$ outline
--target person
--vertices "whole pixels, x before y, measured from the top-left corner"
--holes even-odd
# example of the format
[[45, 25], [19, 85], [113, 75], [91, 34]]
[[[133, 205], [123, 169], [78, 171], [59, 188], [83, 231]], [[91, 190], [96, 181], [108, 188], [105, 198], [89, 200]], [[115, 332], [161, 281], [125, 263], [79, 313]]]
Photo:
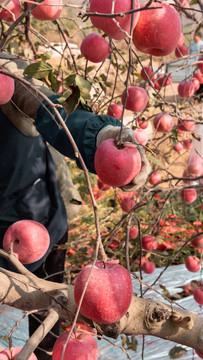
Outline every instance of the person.
[[193, 42], [192, 40], [189, 47], [190, 53], [191, 54], [200, 54], [203, 49], [203, 41], [201, 39], [201, 34], [200, 32], [196, 32], [194, 33]]
[[[47, 277], [50, 281], [63, 282], [63, 276], [65, 256], [65, 250], [61, 250], [58, 246], [67, 242], [68, 226], [68, 217], [73, 211], [78, 212], [72, 201], [72, 196], [80, 203], [81, 199], [75, 188], [66, 199], [66, 207], [64, 201], [68, 190], [67, 186], [60, 192], [56, 176], [56, 163], [59, 162], [66, 182], [67, 178], [64, 163], [61, 158], [67, 157], [75, 160], [80, 169], [81, 165], [74, 151], [66, 132], [60, 127], [51, 107], [46, 101], [42, 102], [41, 96], [33, 92], [20, 81], [16, 80], [14, 94], [10, 102], [0, 106], [0, 164], [1, 168], [0, 187], [0, 248], [2, 248], [2, 243], [5, 232], [10, 225], [18, 220], [29, 219], [42, 223], [48, 230], [50, 237], [50, 246], [46, 253], [41, 259], [34, 263], [26, 265], [27, 268], [41, 278]], [[120, 132], [120, 121], [113, 117], [106, 115], [96, 115], [92, 112], [85, 110], [80, 103], [75, 111], [69, 115], [66, 123], [89, 171], [95, 174], [94, 161], [94, 156], [98, 145], [107, 138], [116, 138]], [[51, 360], [51, 352], [56, 339], [53, 334], [58, 335], [60, 331], [60, 322], [58, 322], [40, 344], [35, 353], [39, 360]], [[0, 53], [0, 66], [17, 75], [22, 77], [27, 64], [24, 60], [6, 53]], [[151, 169], [142, 147], [138, 146], [142, 161], [142, 168], [139, 175], [123, 188], [124, 191], [133, 191], [143, 185]], [[60, 96], [55, 94], [40, 81], [26, 77], [23, 77], [45, 95], [56, 105], [60, 105], [58, 100]], [[123, 142], [128, 141], [136, 142], [133, 131], [125, 126], [120, 137]], [[29, 317], [29, 327], [30, 335], [40, 326], [38, 320], [44, 320], [42, 315], [37, 318]], [[4, 259], [0, 257], [0, 267], [14, 271], [12, 265]], [[57, 107], [58, 111], [65, 121], [67, 116], [63, 107]], [[74, 188], [71, 181], [67, 183]], [[52, 147], [50, 152], [48, 145]], [[53, 157], [56, 161], [54, 165]]]

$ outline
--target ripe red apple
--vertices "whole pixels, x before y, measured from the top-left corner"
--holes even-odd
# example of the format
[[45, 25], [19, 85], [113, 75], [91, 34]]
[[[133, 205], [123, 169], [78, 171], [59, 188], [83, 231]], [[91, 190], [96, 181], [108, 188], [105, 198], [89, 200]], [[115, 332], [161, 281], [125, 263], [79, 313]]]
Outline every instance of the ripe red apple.
[[142, 144], [144, 147], [147, 143], [149, 139], [148, 136], [148, 135], [146, 131], [142, 129], [138, 129], [134, 130], [134, 135], [139, 144]]
[[198, 60], [197, 68], [203, 73], [203, 56], [201, 56]]
[[177, 58], [181, 58], [181, 57], [186, 55], [189, 54], [189, 49], [186, 45], [182, 44], [184, 45], [180, 45], [176, 47], [175, 51], [175, 55]]
[[202, 355], [199, 351], [195, 350], [196, 354], [202, 359], [203, 359], [203, 353]]
[[173, 119], [169, 114], [165, 113], [160, 113], [156, 115], [153, 120], [154, 128], [155, 126], [156, 131], [161, 132], [167, 132], [171, 131], [174, 125], [174, 123]]
[[195, 189], [193, 188], [188, 188], [186, 189], [182, 189], [180, 193], [182, 200], [187, 204], [193, 203], [196, 199], [197, 197], [197, 193]]
[[12, 77], [2, 74], [0, 74], [0, 84], [3, 91], [0, 92], [0, 105], [2, 105], [8, 103], [11, 99], [13, 95], [15, 87], [14, 80]]
[[196, 272], [199, 271], [201, 264], [201, 263], [200, 259], [195, 256], [190, 255], [190, 256], [187, 257], [185, 261], [185, 265], [188, 270], [192, 272]]
[[150, 235], [144, 235], [142, 238], [142, 248], [148, 251], [156, 250], [158, 245], [157, 241], [155, 241], [155, 237]]
[[[97, 261], [94, 266], [90, 277], [80, 310], [84, 316], [100, 323], [110, 324], [119, 320], [127, 311], [131, 302], [133, 292], [131, 276], [127, 270], [116, 262], [114, 261], [108, 261], [104, 263], [103, 261]], [[78, 307], [80, 299], [92, 266], [92, 263], [83, 268], [76, 278], [74, 289], [75, 300]]]
[[[1, 10], [0, 13], [0, 19], [4, 20], [8, 22], [14, 22], [21, 14], [21, 3], [17, 0], [11, 0], [7, 3], [9, 4], [4, 5], [6, 9], [7, 9], [11, 12], [9, 12], [5, 10]], [[1, 0], [0, 0], [1, 2], [3, 1]]]
[[186, 169], [187, 174], [190, 176], [195, 177], [202, 176], [203, 174], [203, 158], [198, 154], [193, 154], [193, 155], [189, 157], [188, 162]]
[[[113, 13], [121, 13], [132, 10], [132, 5], [131, 0], [118, 0], [114, 3], [113, 0], [91, 0], [90, 4], [90, 8], [89, 10], [91, 14], [96, 12], [100, 14], [111, 14], [114, 7]], [[119, 28], [113, 20], [109, 18], [100, 16], [91, 16], [90, 19], [93, 25], [97, 28], [101, 30], [106, 34], [112, 38], [118, 40], [122, 39], [126, 37], [125, 33], [120, 31]], [[121, 29], [130, 34], [131, 22], [131, 15], [126, 15], [123, 17], [117, 17], [114, 19], [118, 22]], [[133, 27], [135, 26], [138, 20], [140, 12], [135, 12], [133, 22]], [[139, 9], [140, 5], [138, 0], [135, 0], [134, 5], [134, 9]]]
[[122, 115], [123, 110], [123, 106], [118, 104], [112, 104], [108, 107], [108, 111], [107, 115], [114, 117], [120, 120], [120, 119]]
[[178, 129], [184, 132], [185, 131], [192, 131], [194, 129], [195, 125], [195, 123], [190, 116], [185, 115], [184, 118], [185, 119], [178, 119]]
[[148, 127], [149, 123], [149, 121], [147, 120], [142, 119], [138, 118], [137, 120], [140, 128], [142, 129], [146, 129]]
[[203, 249], [203, 233], [202, 235], [198, 235], [193, 239], [191, 243], [194, 248], [197, 249]]
[[198, 72], [193, 73], [193, 77], [197, 78], [199, 80], [200, 84], [203, 84], [203, 73], [200, 71], [196, 71]]
[[31, 220], [21, 220], [14, 223], [9, 227], [5, 233], [3, 240], [3, 247], [7, 252], [11, 252], [10, 251], [11, 244], [13, 244], [13, 251], [14, 255], [18, 258], [21, 263], [26, 264], [32, 263], [42, 258], [48, 249], [50, 244], [50, 237], [48, 232], [46, 228], [41, 224], [35, 221]]
[[107, 139], [100, 143], [96, 151], [94, 160], [95, 168], [97, 174], [100, 179], [106, 184], [113, 186], [120, 187], [125, 185], [131, 182], [134, 177], [140, 172], [141, 166], [141, 159], [140, 154], [136, 147], [126, 146], [119, 148], [115, 145], [115, 139]]
[[192, 97], [194, 95], [195, 89], [192, 81], [190, 80], [186, 81], [183, 81], [179, 83], [178, 88], [178, 93], [181, 98], [185, 98]]
[[161, 175], [157, 172], [153, 172], [155, 173], [152, 173], [149, 179], [150, 184], [154, 185], [158, 183], [162, 180]]
[[161, 87], [165, 87], [171, 84], [172, 83], [172, 79], [171, 75], [166, 73], [166, 74], [159, 76], [158, 76], [156, 81], [157, 81], [160, 86]]
[[149, 77], [152, 82], [155, 81], [154, 71], [153, 71], [152, 67], [148, 66], [144, 67], [143, 67], [140, 74], [141, 74], [142, 79], [146, 81], [148, 81], [148, 79]]
[[37, 5], [31, 12], [34, 17], [39, 20], [48, 20], [53, 21], [58, 19], [60, 15], [63, 8], [63, 0], [44, 0], [41, 4]]
[[177, 47], [181, 46], [185, 43], [184, 42], [185, 37], [183, 33], [181, 31], [181, 34], [179, 40], [177, 44]]
[[195, 89], [195, 93], [200, 87], [200, 83], [199, 80], [195, 77], [194, 77], [192, 78], [191, 79], [191, 80]]
[[193, 295], [195, 300], [198, 304], [203, 305], [203, 287], [199, 286], [200, 287], [196, 287], [193, 292]]
[[90, 61], [94, 63], [98, 63], [104, 61], [109, 55], [111, 51], [110, 44], [104, 37], [94, 32], [89, 34], [83, 39], [83, 40], [80, 47], [81, 52], [84, 57]]
[[185, 148], [185, 149], [190, 151], [192, 148], [192, 139], [186, 138], [187, 139], [183, 139], [183, 144]]
[[181, 142], [177, 142], [173, 147], [173, 151], [174, 150], [179, 153], [181, 153], [182, 152], [184, 148], [182, 143]]
[[138, 235], [138, 228], [135, 226], [134, 226], [130, 228], [129, 235], [129, 239], [135, 239]]
[[[128, 93], [125, 107], [126, 107], [127, 110], [130, 110], [134, 112], [140, 112], [144, 110], [147, 105], [148, 101], [148, 96], [146, 90], [143, 88], [135, 86], [129, 86], [127, 89]], [[122, 104], [124, 104], [126, 95], [126, 89], [125, 89], [122, 94]]]
[[125, 197], [121, 202], [121, 204], [120, 204], [123, 211], [128, 213], [136, 204], [135, 200], [132, 199], [128, 197]]
[[146, 261], [142, 266], [142, 270], [146, 273], [148, 274], [152, 274], [155, 270], [156, 267], [154, 263], [150, 261]]
[[[133, 41], [136, 48], [142, 52], [156, 56], [165, 56], [171, 53], [176, 47], [180, 37], [181, 33], [181, 20], [179, 15], [175, 8], [165, 3], [160, 3], [154, 2], [148, 7], [157, 7], [157, 9], [142, 11], [140, 12], [140, 16], [137, 24], [134, 29], [133, 34]], [[147, 4], [145, 3], [143, 6]]]
[[[98, 348], [96, 340], [94, 337], [92, 332], [90, 332], [88, 328], [82, 327], [72, 332], [65, 349], [63, 359], [74, 360], [87, 360], [85, 359], [97, 360], [98, 356]], [[52, 360], [60, 360], [62, 355], [64, 346], [69, 335], [70, 331], [66, 331], [68, 332], [61, 333], [55, 343], [53, 349]]]
[[106, 184], [100, 179], [98, 177], [97, 182], [98, 188], [103, 191], [108, 191], [106, 190], [110, 189], [110, 186]]
[[[11, 360], [15, 359], [15, 358], [19, 353], [22, 349], [22, 347], [12, 347], [12, 353], [9, 348], [5, 349], [1, 351], [0, 352], [0, 360]], [[37, 358], [34, 353], [29, 357], [29, 359], [27, 360], [37, 360]]]

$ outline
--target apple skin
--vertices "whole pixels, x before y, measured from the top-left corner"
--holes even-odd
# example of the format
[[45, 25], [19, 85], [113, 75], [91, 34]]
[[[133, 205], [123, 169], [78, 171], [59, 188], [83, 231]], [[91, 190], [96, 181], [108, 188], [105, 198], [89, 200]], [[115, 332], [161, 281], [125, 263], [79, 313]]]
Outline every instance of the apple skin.
[[192, 81], [190, 80], [186, 81], [183, 81], [179, 83], [178, 88], [178, 93], [181, 98], [188, 98], [193, 96], [195, 91], [195, 89]]
[[181, 153], [182, 152], [184, 148], [182, 143], [178, 142], [173, 146], [173, 150], [174, 150], [179, 153]]
[[107, 115], [114, 117], [120, 120], [121, 117], [123, 112], [123, 106], [118, 104], [112, 104], [108, 107], [108, 111]]
[[[21, 15], [21, 3], [17, 0], [10, 0], [7, 5], [4, 5], [6, 9], [7, 9], [14, 14], [15, 20]], [[1, 10], [0, 13], [0, 19], [1, 19], [8, 22], [14, 22], [14, 18], [13, 18], [12, 14], [5, 10]]]
[[121, 202], [121, 204], [120, 204], [123, 211], [127, 213], [133, 208], [136, 204], [135, 200], [132, 199], [128, 197], [124, 198]]
[[179, 40], [177, 44], [177, 47], [182, 46], [184, 43], [185, 37], [183, 33], [181, 31], [181, 34]]
[[161, 175], [157, 172], [153, 172], [155, 173], [152, 173], [149, 179], [150, 184], [154, 185], [158, 183], [162, 180]]
[[183, 144], [185, 149], [190, 151], [192, 148], [193, 144], [192, 143], [192, 139], [186, 138], [188, 139], [183, 139]]
[[[0, 352], [0, 360], [2, 360], [15, 359], [15, 358], [19, 353], [22, 349], [22, 347], [13, 347], [12, 350], [12, 356], [11, 358], [11, 353], [9, 348], [5, 349], [1, 351]], [[34, 353], [32, 354], [31, 355], [28, 360], [37, 360], [37, 358]]]
[[189, 49], [186, 45], [182, 44], [184, 45], [180, 45], [176, 47], [175, 51], [175, 55], [177, 58], [181, 58], [181, 57], [186, 55], [189, 54]]
[[203, 73], [203, 56], [201, 56], [198, 60], [197, 68]]
[[160, 86], [161, 87], [165, 87], [171, 84], [172, 83], [172, 79], [171, 75], [166, 73], [166, 74], [163, 75], [158, 77], [156, 81], [157, 81]]
[[168, 132], [172, 130], [174, 126], [174, 123], [173, 119], [169, 114], [165, 113], [159, 113], [154, 117], [153, 122], [155, 128], [157, 132]]
[[[76, 328], [76, 332], [72, 332], [69, 340], [66, 346], [63, 359], [74, 360], [86, 360], [90, 359], [93, 360], [97, 360], [98, 356], [98, 348], [97, 343], [93, 335], [88, 329], [80, 330]], [[53, 349], [52, 360], [60, 360], [66, 340], [68, 336], [70, 331], [68, 331], [59, 335], [59, 336], [54, 345]]]
[[120, 149], [116, 147], [114, 139], [107, 139], [100, 143], [95, 153], [94, 163], [96, 172], [99, 178], [106, 184], [111, 186], [120, 187], [129, 184], [134, 177], [140, 172], [141, 168], [141, 158], [139, 152], [135, 146], [124, 146]]
[[186, 169], [187, 175], [194, 177], [202, 176], [203, 174], [203, 161], [202, 157], [198, 154], [194, 154], [196, 153], [193, 154], [189, 156], [191, 157], [189, 157]]
[[[155, 81], [154, 71], [153, 71], [152, 67], [148, 66], [144, 67], [143, 67], [140, 74], [141, 74], [142, 79], [146, 81], [148, 81], [148, 79], [149, 77], [152, 82]], [[148, 74], [148, 78], [147, 76]]]
[[150, 235], [144, 235], [142, 238], [142, 248], [148, 251], [156, 250], [158, 245], [157, 241], [155, 241], [155, 237]]
[[196, 71], [198, 72], [193, 73], [193, 77], [197, 78], [199, 80], [200, 84], [203, 84], [203, 73], [200, 71]]
[[[127, 90], [128, 90], [128, 94], [125, 107], [128, 110], [130, 110], [134, 112], [139, 112], [143, 111], [146, 107], [148, 102], [148, 97], [147, 93], [145, 89], [137, 86], [129, 86]], [[122, 104], [124, 105], [126, 94], [126, 89], [125, 89], [122, 94]]]
[[197, 287], [196, 287], [193, 292], [193, 295], [195, 300], [198, 304], [203, 305], [203, 287], [199, 287], [201, 286]]
[[191, 245], [196, 249], [203, 249], [203, 235], [198, 235], [192, 240]]
[[[154, 2], [148, 7], [158, 7], [160, 8], [140, 12], [140, 16], [137, 24], [134, 29], [133, 34], [133, 42], [136, 48], [142, 52], [156, 56], [164, 56], [168, 55], [175, 49], [180, 38], [181, 32], [181, 20], [179, 15], [175, 8], [165, 3], [161, 3]], [[147, 4], [145, 3], [143, 6]]]
[[200, 83], [199, 80], [195, 77], [194, 77], [192, 78], [191, 79], [191, 80], [195, 89], [195, 93], [200, 87]]
[[195, 189], [193, 188], [185, 188], [187, 189], [182, 189], [180, 193], [182, 200], [187, 204], [193, 203], [196, 199], [197, 197], [197, 193]]
[[187, 269], [191, 272], [195, 272], [199, 271], [201, 264], [200, 258], [199, 260], [196, 256], [194, 256], [191, 255], [187, 257], [185, 261], [185, 265]]
[[146, 261], [142, 266], [142, 270], [146, 273], [148, 274], [152, 274], [155, 270], [156, 267], [154, 263], [150, 261]]
[[15, 87], [14, 79], [12, 77], [2, 74], [0, 74], [0, 83], [3, 90], [4, 88], [4, 91], [1, 91], [0, 96], [0, 105], [2, 105], [8, 103], [11, 99], [13, 95]]
[[149, 123], [149, 121], [147, 120], [143, 120], [139, 118], [138, 117], [138, 121], [137, 119], [139, 127], [142, 129], [146, 129], [148, 127]]
[[[114, 39], [119, 40], [125, 38], [126, 34], [120, 31], [118, 27], [112, 19], [100, 16], [97, 17], [91, 16], [90, 19], [93, 25], [97, 28], [101, 30], [107, 35]], [[102, 14], [102, 13], [107, 14], [111, 14], [112, 12], [113, 0], [91, 0], [90, 7], [89, 11], [92, 13], [96, 12]], [[117, 0], [114, 5], [115, 5], [114, 9], [114, 13], [121, 13], [132, 10], [132, 5], [131, 0]], [[131, 23], [131, 15], [127, 15], [123, 17], [119, 17], [115, 18], [121, 28], [128, 33], [130, 33]], [[133, 28], [137, 23], [140, 15], [139, 12], [134, 13]], [[139, 9], [140, 5], [138, 0], [135, 0], [134, 5], [134, 9]]]
[[9, 227], [5, 233], [3, 240], [3, 247], [8, 253], [10, 250], [10, 246], [13, 241], [13, 252], [14, 254], [22, 264], [29, 264], [35, 262], [43, 257], [49, 247], [50, 243], [50, 237], [48, 232], [46, 228], [41, 224], [35, 221], [31, 220], [21, 220], [14, 223]]
[[110, 186], [106, 184], [100, 179], [98, 177], [97, 182], [98, 188], [103, 191], [108, 191], [106, 190], [110, 189]]
[[178, 130], [180, 130], [184, 132], [187, 131], [192, 131], [194, 129], [195, 125], [195, 123], [190, 116], [185, 115], [184, 118], [185, 119], [178, 119]]
[[130, 228], [129, 235], [129, 239], [134, 239], [138, 236], [138, 232], [139, 232], [137, 227], [135, 226], [134, 226]]
[[[125, 268], [114, 261], [108, 261], [104, 263], [103, 261], [97, 261], [94, 266], [90, 277], [82, 303], [80, 311], [82, 315], [99, 323], [108, 324], [116, 322], [124, 316], [128, 309], [131, 302], [133, 292], [131, 276]], [[74, 289], [75, 300], [78, 307], [80, 299], [92, 266], [92, 264], [89, 264], [81, 270], [76, 279]]]
[[84, 57], [90, 61], [94, 63], [98, 63], [104, 61], [109, 55], [111, 51], [110, 45], [108, 41], [106, 40], [100, 35], [94, 32], [89, 34], [83, 39], [83, 40], [80, 47], [81, 52]]
[[134, 130], [134, 135], [139, 144], [142, 144], [144, 147], [147, 143], [149, 139], [148, 136], [148, 135], [146, 131], [142, 129], [138, 129]]
[[50, 6], [46, 5], [37, 5], [31, 12], [33, 16], [34, 17], [39, 20], [48, 21], [53, 21], [58, 19], [60, 15], [63, 8], [63, 0], [45, 0], [41, 3], [44, 4], [50, 4]]

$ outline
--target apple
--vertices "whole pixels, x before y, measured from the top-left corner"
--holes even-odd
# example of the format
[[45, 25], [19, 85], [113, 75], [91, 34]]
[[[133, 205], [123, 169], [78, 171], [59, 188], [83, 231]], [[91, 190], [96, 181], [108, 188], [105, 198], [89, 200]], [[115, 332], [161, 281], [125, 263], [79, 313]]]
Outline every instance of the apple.
[[139, 51], [156, 56], [164, 56], [168, 55], [175, 49], [180, 38], [181, 32], [181, 20], [179, 15], [175, 8], [165, 3], [154, 2], [148, 7], [157, 7], [157, 9], [148, 10], [140, 12], [140, 16], [136, 26], [135, 27], [133, 33], [133, 42], [135, 46]]
[[171, 84], [172, 82], [172, 78], [170, 74], [163, 74], [165, 75], [158, 76], [157, 80], [156, 80], [160, 86], [161, 87], [165, 87]]
[[199, 235], [197, 235], [192, 241], [191, 243], [194, 248], [197, 249], [203, 249], [203, 234]]
[[182, 152], [184, 148], [182, 143], [181, 142], [177, 142], [173, 147], [173, 151], [174, 150], [179, 153], [181, 153]]
[[158, 245], [157, 241], [155, 241], [155, 237], [150, 235], [144, 235], [142, 238], [142, 248], [148, 251], [156, 250]]
[[[12, 347], [12, 351], [11, 352], [9, 348], [8, 348], [1, 351], [0, 352], [0, 360], [11, 360], [15, 359], [15, 358], [19, 353], [22, 349], [24, 347]], [[37, 360], [37, 358], [34, 353], [32, 353], [28, 360]]]
[[47, 230], [43, 225], [38, 222], [31, 220], [21, 220], [12, 224], [6, 231], [3, 238], [3, 248], [8, 252], [10, 252], [11, 243], [13, 246], [13, 252], [20, 262], [24, 264], [29, 264], [37, 261], [42, 258], [48, 249], [50, 244], [50, 238], [49, 234]]
[[149, 123], [149, 121], [147, 120], [141, 119], [139, 118], [137, 119], [139, 127], [142, 129], [146, 129], [148, 127]]
[[161, 175], [157, 172], [153, 172], [155, 173], [152, 173], [149, 179], [150, 184], [154, 185], [158, 183], [162, 180]]
[[133, 208], [136, 204], [135, 200], [132, 199], [128, 197], [125, 197], [121, 202], [121, 204], [120, 204], [123, 211], [127, 213]]
[[135, 226], [134, 226], [130, 228], [129, 235], [129, 239], [134, 239], [138, 236], [138, 232], [139, 232], [137, 227]]
[[11, 77], [4, 74], [0, 74], [0, 84], [3, 91], [0, 92], [0, 105], [2, 105], [8, 103], [11, 99], [14, 93], [15, 86], [14, 79]]
[[98, 188], [103, 191], [108, 191], [106, 190], [110, 189], [110, 186], [106, 184], [100, 179], [98, 177], [97, 182]]
[[155, 129], [158, 132], [168, 132], [172, 130], [174, 126], [174, 122], [172, 116], [166, 113], [159, 113], [154, 117], [153, 122]]
[[[21, 5], [20, 1], [16, 0], [10, 0], [4, 7], [9, 10], [9, 12], [5, 10], [1, 10], [0, 13], [0, 19], [1, 19], [8, 22], [14, 22], [21, 14]], [[3, 1], [1, 0], [0, 0], [1, 2]]]
[[191, 80], [195, 89], [195, 93], [200, 87], [200, 83], [199, 80], [195, 77], [194, 77], [192, 78], [191, 79]]
[[140, 154], [136, 147], [136, 146], [131, 147], [131, 146], [124, 145], [121, 147], [116, 147], [114, 139], [107, 139], [100, 143], [96, 150], [94, 159], [95, 169], [98, 176], [105, 184], [113, 186], [120, 187], [129, 184], [136, 175], [140, 172], [141, 168], [141, 159]]
[[147, 143], [149, 139], [148, 136], [148, 135], [146, 131], [142, 129], [138, 129], [134, 130], [134, 135], [138, 143], [143, 145], [144, 147]]
[[[63, 0], [44, 0], [44, 1], [35, 7], [31, 12], [33, 16], [34, 17], [39, 20], [48, 20], [53, 21], [58, 19], [60, 15], [63, 8]], [[31, 6], [32, 4], [28, 5]]]
[[203, 305], [203, 287], [201, 286], [197, 287], [196, 287], [193, 292], [193, 295], [195, 300], [198, 304]]
[[200, 71], [196, 71], [198, 72], [193, 73], [193, 79], [194, 77], [197, 78], [199, 80], [200, 84], [203, 84], [203, 73]]
[[181, 58], [181, 57], [186, 55], [189, 54], [189, 49], [186, 45], [182, 44], [184, 45], [180, 45], [176, 47], [175, 51], [175, 55], [177, 58]]
[[185, 131], [192, 131], [194, 129], [195, 125], [195, 123], [190, 116], [184, 115], [184, 119], [178, 119], [178, 130]]
[[147, 66], [145, 67], [143, 67], [140, 74], [141, 74], [142, 79], [146, 81], [148, 81], [149, 77], [151, 81], [155, 81], [155, 77], [154, 74], [155, 74], [152, 68], [153, 67]]
[[186, 138], [187, 139], [183, 139], [183, 144], [185, 148], [185, 149], [190, 151], [191, 150], [193, 145], [192, 144], [192, 139]]
[[203, 73], [203, 56], [201, 56], [198, 60], [197, 68]]
[[191, 272], [195, 272], [199, 271], [201, 264], [200, 258], [199, 260], [196, 256], [194, 256], [191, 255], [187, 257], [185, 261], [185, 265], [187, 269]]
[[178, 93], [181, 98], [185, 98], [192, 97], [194, 95], [195, 89], [192, 81], [190, 80], [186, 81], [183, 81], [179, 83], [178, 88]]
[[142, 270], [146, 273], [148, 274], [152, 274], [155, 270], [156, 267], [154, 263], [150, 261], [146, 261], [142, 266]]
[[111, 51], [110, 44], [104, 37], [94, 32], [89, 34], [83, 39], [83, 40], [80, 47], [81, 52], [84, 57], [88, 60], [94, 63], [98, 63], [104, 61], [109, 55]]
[[[104, 14], [121, 13], [132, 10], [132, 4], [131, 0], [115, 0], [117, 1], [109, 0], [91, 0], [89, 12], [92, 13]], [[126, 37], [125, 33], [121, 31], [114, 21], [110, 18], [99, 16], [91, 16], [90, 19], [93, 25], [97, 28], [101, 30], [107, 35], [112, 38], [118, 40], [122, 39]], [[122, 30], [128, 33], [130, 33], [132, 15], [126, 15], [122, 17], [119, 16], [115, 18], [119, 25]], [[133, 19], [133, 27], [135, 26], [138, 20], [140, 13], [136, 12]], [[134, 0], [134, 9], [139, 9], [140, 5], [138, 0]], [[115, 10], [112, 12], [113, 8]]]
[[108, 107], [108, 111], [107, 115], [114, 117], [120, 120], [121, 117], [123, 112], [123, 106], [118, 104], [112, 104]]
[[199, 351], [195, 350], [196, 354], [202, 359], [203, 359], [203, 353], [202, 355]]
[[203, 174], [203, 158], [198, 154], [194, 153], [189, 157], [188, 162], [186, 169], [188, 175], [193, 177], [202, 176]]
[[[137, 86], [129, 86], [127, 89], [127, 98], [125, 108], [134, 112], [139, 112], [143, 111], [146, 107], [148, 102], [148, 97], [147, 93], [145, 89]], [[126, 89], [125, 89], [122, 94], [122, 104], [124, 105], [125, 100], [126, 96]]]
[[193, 203], [196, 199], [197, 197], [197, 193], [195, 189], [193, 188], [188, 188], [186, 189], [182, 189], [180, 193], [182, 200], [187, 204]]
[[184, 43], [185, 37], [183, 33], [181, 31], [181, 34], [179, 40], [177, 44], [177, 47], [182, 46]]
[[[98, 356], [98, 348], [96, 340], [93, 335], [93, 333], [84, 323], [84, 326], [77, 328], [76, 326], [76, 331], [72, 331], [72, 332], [65, 348], [63, 359], [74, 360], [87, 360], [85, 359], [97, 360]], [[70, 332], [71, 331], [67, 331], [60, 334], [53, 347], [52, 360], [61, 360], [63, 349], [65, 345]]]
[[[82, 315], [99, 323], [108, 324], [114, 323], [123, 317], [127, 311], [131, 302], [133, 292], [131, 276], [127, 270], [116, 261], [109, 261], [105, 262], [101, 261], [97, 261], [93, 267], [82, 303], [80, 311]], [[93, 264], [89, 264], [81, 270], [76, 279], [74, 289], [75, 300], [78, 307], [83, 290], [85, 286]]]

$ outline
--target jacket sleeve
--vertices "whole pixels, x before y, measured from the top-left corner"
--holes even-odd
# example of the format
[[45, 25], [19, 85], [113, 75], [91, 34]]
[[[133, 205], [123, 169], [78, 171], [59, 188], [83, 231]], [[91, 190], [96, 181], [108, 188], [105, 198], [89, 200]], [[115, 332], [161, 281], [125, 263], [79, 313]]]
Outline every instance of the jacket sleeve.
[[[87, 168], [90, 172], [95, 173], [94, 161], [94, 157], [96, 149], [96, 137], [99, 132], [105, 125], [120, 126], [120, 121], [113, 117], [106, 115], [97, 115], [84, 109], [79, 105], [78, 108], [68, 117], [63, 108], [57, 108], [61, 115], [73, 137], [74, 140], [85, 163]], [[55, 117], [55, 122], [50, 114], [50, 112], [53, 116], [53, 111], [50, 106], [45, 103], [39, 106], [35, 121], [36, 127], [39, 132], [47, 142], [51, 144], [54, 148], [64, 155], [75, 160], [80, 169], [81, 165], [79, 161], [75, 156], [73, 148], [64, 129], [60, 127], [56, 115]], [[50, 97], [50, 100], [55, 104], [59, 104], [58, 100], [59, 96], [55, 95]]]

